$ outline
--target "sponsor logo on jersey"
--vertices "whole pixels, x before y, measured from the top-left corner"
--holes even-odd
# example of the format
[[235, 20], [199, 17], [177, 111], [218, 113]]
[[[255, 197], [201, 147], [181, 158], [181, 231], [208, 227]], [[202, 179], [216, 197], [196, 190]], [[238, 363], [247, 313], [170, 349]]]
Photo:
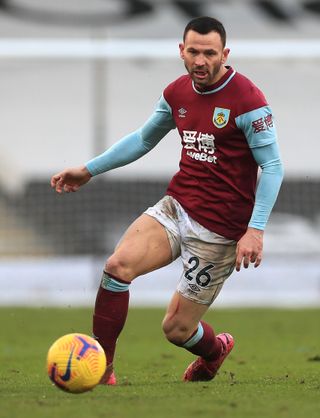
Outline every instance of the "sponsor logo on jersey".
[[251, 123], [253, 129], [253, 133], [257, 134], [258, 133], [264, 131], [269, 130], [274, 127], [273, 118], [272, 114], [267, 114], [266, 116], [258, 118]]
[[217, 157], [213, 154], [215, 154], [215, 138], [213, 134], [205, 133], [200, 132], [196, 131], [183, 130], [183, 134], [182, 138], [183, 142], [183, 146], [186, 151], [187, 155], [193, 159], [203, 162], [207, 162], [215, 164], [217, 163]]
[[230, 111], [231, 110], [217, 107], [214, 109], [213, 116], [213, 124], [218, 128], [222, 128], [226, 126], [229, 120], [230, 112]]
[[180, 118], [184, 118], [186, 117], [185, 115], [187, 112], [187, 110], [182, 107], [182, 109], [181, 107], [178, 111], [179, 115]]

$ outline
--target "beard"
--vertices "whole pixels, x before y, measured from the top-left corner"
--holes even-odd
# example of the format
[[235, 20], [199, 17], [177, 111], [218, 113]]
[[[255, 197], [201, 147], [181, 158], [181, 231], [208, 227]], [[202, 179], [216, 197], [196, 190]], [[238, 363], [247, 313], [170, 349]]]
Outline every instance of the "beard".
[[194, 83], [194, 84], [200, 88], [203, 88], [211, 85], [215, 83], [220, 78], [219, 74], [224, 67], [221, 61], [220, 63], [215, 64], [211, 70], [210, 70], [205, 66], [198, 66], [188, 67], [185, 63], [185, 67], [190, 76]]

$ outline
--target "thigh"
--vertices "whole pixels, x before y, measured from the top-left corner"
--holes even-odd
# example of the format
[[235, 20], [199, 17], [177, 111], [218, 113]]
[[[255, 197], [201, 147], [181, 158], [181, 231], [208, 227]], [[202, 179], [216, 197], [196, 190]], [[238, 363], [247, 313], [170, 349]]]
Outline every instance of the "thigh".
[[117, 246], [112, 257], [117, 259], [123, 265], [132, 272], [132, 276], [136, 277], [147, 273], [169, 264], [172, 260], [172, 252], [167, 233], [164, 227], [157, 220], [146, 214], [143, 214], [133, 222], [127, 230]]

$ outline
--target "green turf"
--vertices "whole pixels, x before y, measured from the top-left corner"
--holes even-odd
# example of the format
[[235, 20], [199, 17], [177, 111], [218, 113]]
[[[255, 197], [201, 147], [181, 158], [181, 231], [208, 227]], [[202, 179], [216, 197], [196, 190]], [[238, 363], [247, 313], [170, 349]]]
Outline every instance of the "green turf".
[[31, 309], [1, 308], [0, 313], [1, 338], [0, 343], [0, 418], [61, 418], [65, 417], [90, 418], [180, 418], [232, 417], [255, 418], [275, 417], [286, 418], [311, 418], [320, 416], [320, 339], [319, 322], [320, 310], [258, 310], [242, 309], [210, 311], [205, 318], [214, 325], [217, 331], [228, 331], [235, 336], [236, 346], [214, 381], [207, 383], [183, 383], [180, 376], [193, 357], [189, 353], [166, 342], [162, 335], [160, 323], [165, 310], [159, 309], [131, 309], [126, 327], [119, 340], [116, 361], [116, 367], [119, 385], [115, 387], [96, 387], [93, 391], [78, 395], [68, 394], [51, 385], [45, 370], [45, 361], [47, 349], [55, 339], [64, 334], [77, 331], [90, 334], [91, 322], [91, 309]]

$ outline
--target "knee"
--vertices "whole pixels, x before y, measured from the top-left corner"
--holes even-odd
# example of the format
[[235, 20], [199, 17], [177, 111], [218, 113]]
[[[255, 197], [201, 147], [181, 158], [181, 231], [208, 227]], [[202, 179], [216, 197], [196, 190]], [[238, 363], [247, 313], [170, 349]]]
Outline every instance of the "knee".
[[114, 254], [110, 256], [105, 265], [105, 271], [110, 274], [119, 279], [130, 282], [134, 279], [134, 276], [133, 272], [128, 263], [118, 257], [116, 253], [114, 253]]
[[183, 322], [176, 319], [170, 319], [166, 318], [163, 320], [162, 327], [163, 331], [167, 340], [173, 344], [178, 346], [182, 346], [188, 339], [192, 333], [186, 324], [183, 323]]

